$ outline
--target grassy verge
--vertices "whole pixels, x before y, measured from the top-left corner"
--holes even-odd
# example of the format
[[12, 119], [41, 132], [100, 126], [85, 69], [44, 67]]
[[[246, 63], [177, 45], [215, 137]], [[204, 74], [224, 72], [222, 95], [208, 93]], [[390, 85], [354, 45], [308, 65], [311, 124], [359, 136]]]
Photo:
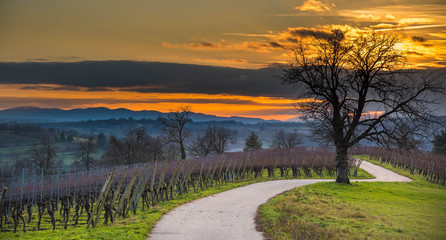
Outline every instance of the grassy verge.
[[[132, 214], [128, 218], [124, 219], [119, 218], [113, 224], [103, 225], [103, 218], [96, 228], [87, 230], [85, 224], [79, 225], [76, 227], [69, 225], [67, 230], [63, 230], [63, 224], [59, 222], [56, 223], [57, 227], [55, 231], [49, 230], [37, 231], [33, 230], [37, 226], [35, 218], [27, 227], [28, 231], [24, 233], [20, 224], [17, 233], [10, 232], [0, 232], [0, 239], [145, 239], [150, 232], [157, 221], [166, 213], [176, 207], [185, 203], [214, 194], [250, 184], [263, 181], [285, 179], [280, 177], [271, 178], [267, 178], [267, 173], [265, 169], [262, 179], [251, 179], [253, 180], [237, 183], [231, 183], [221, 186], [212, 188], [199, 192], [180, 196], [173, 200], [164, 202], [153, 208], [147, 209], [143, 212], [139, 210], [136, 215]], [[371, 178], [372, 176], [360, 168], [357, 179]], [[51, 224], [48, 218], [42, 220], [42, 229], [51, 229]], [[86, 217], [84, 216], [79, 219], [79, 222], [86, 223]], [[311, 178], [317, 179], [320, 178], [314, 171]], [[279, 177], [280, 173], [278, 169], [275, 174]], [[324, 178], [328, 178], [328, 174], [324, 172]], [[56, 219], [60, 219], [60, 216], [56, 216]], [[309, 178], [303, 176], [300, 178]], [[72, 217], [74, 213], [69, 214]], [[37, 216], [34, 214], [34, 218]]]
[[419, 177], [411, 175], [406, 171], [399, 169], [394, 169], [389, 165], [384, 167], [412, 178], [415, 181], [408, 183], [394, 183], [372, 182], [355, 183], [348, 185], [332, 183], [320, 183], [302, 187], [275, 197], [259, 209], [259, 220], [264, 232], [270, 239], [446, 239], [446, 188], [423, 180]]

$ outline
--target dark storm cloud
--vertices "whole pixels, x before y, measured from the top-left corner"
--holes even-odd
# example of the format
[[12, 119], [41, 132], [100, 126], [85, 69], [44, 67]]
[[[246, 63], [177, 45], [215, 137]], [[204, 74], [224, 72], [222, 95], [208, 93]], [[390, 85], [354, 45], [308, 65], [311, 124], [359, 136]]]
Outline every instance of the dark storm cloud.
[[[0, 97], [0, 108], [11, 108], [19, 106], [36, 106], [49, 107], [64, 108], [68, 106], [88, 104], [94, 103], [98, 103], [116, 104], [124, 102], [119, 99], [108, 99], [86, 98], [82, 99], [76, 98], [57, 98], [59, 99], [40, 97]], [[128, 100], [130, 101], [125, 102], [128, 102], [132, 103], [137, 101]]]
[[237, 99], [213, 99], [203, 98], [195, 99], [171, 98], [167, 99], [163, 98], [155, 98], [153, 99], [149, 98], [140, 100], [118, 99], [90, 98], [81, 99], [77, 98], [58, 98], [56, 101], [54, 98], [38, 97], [0, 97], [0, 108], [6, 108], [9, 106], [15, 106], [15, 104], [27, 105], [31, 103], [37, 103], [45, 105], [50, 105], [56, 102], [58, 107], [64, 107], [72, 105], [76, 105], [89, 104], [93, 102], [96, 103], [112, 104], [119, 103], [148, 103], [153, 104], [170, 102], [168, 103], [181, 103], [186, 104], [203, 103], [208, 104], [219, 103], [224, 104], [245, 105], [268, 106], [272, 106], [272, 105], [280, 107], [283, 106], [290, 106], [290, 104], [281, 104], [261, 103], [249, 100]]
[[274, 115], [287, 115], [296, 114], [296, 110], [294, 108], [293, 109], [291, 104], [288, 104], [287, 107], [290, 107], [286, 109], [271, 109], [253, 110], [243, 111], [244, 114], [250, 114], [263, 116]]
[[93, 92], [98, 92], [111, 91], [112, 89], [108, 87], [90, 87], [84, 91]]
[[322, 39], [328, 39], [331, 35], [331, 33], [324, 31], [310, 29], [304, 28], [296, 28], [298, 29], [293, 29], [289, 31], [289, 33], [295, 36], [306, 37], [314, 37]]
[[411, 36], [412, 41], [417, 42], [423, 42], [427, 41], [427, 39], [421, 36]]
[[59, 87], [53, 87], [52, 91], [53, 90], [58, 90], [73, 91], [82, 91], [83, 89], [83, 88], [75, 86], [63, 86]]
[[28, 58], [27, 61], [38, 61], [36, 62], [42, 61], [46, 61], [44, 62], [49, 61], [51, 60], [44, 58], [43, 58]]
[[[444, 65], [446, 66], [446, 61], [436, 61], [435, 63], [437, 64]], [[445, 85], [445, 87], [446, 87], [446, 86]]]
[[82, 91], [83, 89], [82, 87], [72, 86], [59, 86], [55, 87], [53, 86], [41, 86], [43, 85], [33, 84], [35, 85], [30, 85], [24, 86], [19, 89], [24, 90], [59, 90], [76, 91]]
[[412, 55], [425, 56], [423, 55], [425, 54], [414, 51], [408, 51], [406, 52], [408, 55]]
[[0, 84], [56, 84], [65, 86], [74, 90], [105, 91], [109, 88], [121, 88], [138, 92], [186, 93], [225, 94], [255, 96], [266, 96], [291, 97], [295, 95], [295, 90], [286, 86], [282, 86], [275, 76], [281, 73], [280, 68], [265, 68], [255, 70], [185, 64], [127, 61], [87, 61], [83, 62], [60, 62], [44, 63], [36, 62], [14, 63], [0, 63]]
[[273, 41], [271, 43], [270, 41], [270, 45], [273, 47], [278, 48], [283, 48], [283, 45], [277, 42]]
[[216, 44], [209, 42], [200, 42], [201, 45], [205, 47], [216, 47]]
[[21, 90], [54, 90], [54, 87], [47, 86], [33, 85], [26, 85], [28, 86], [24, 86], [19, 89]]

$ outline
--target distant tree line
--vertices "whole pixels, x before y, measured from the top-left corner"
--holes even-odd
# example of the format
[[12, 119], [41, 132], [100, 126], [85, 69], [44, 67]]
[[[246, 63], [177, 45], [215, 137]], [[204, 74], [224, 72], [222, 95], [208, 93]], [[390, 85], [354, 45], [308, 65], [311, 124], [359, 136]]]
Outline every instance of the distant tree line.
[[[30, 145], [25, 156], [16, 167], [26, 167], [49, 175], [55, 168], [64, 166], [58, 159], [58, 143], [63, 142], [70, 143], [75, 152], [72, 165], [80, 169], [90, 170], [93, 166], [133, 164], [156, 161], [184, 159], [188, 156], [206, 156], [212, 154], [221, 154], [227, 151], [229, 144], [235, 143], [236, 130], [231, 130], [224, 125], [229, 124], [234, 124], [232, 120], [221, 124], [216, 122], [208, 122], [208, 126], [202, 131], [195, 130], [196, 134], [192, 134], [189, 126], [192, 122], [190, 118], [191, 111], [189, 107], [182, 107], [170, 112], [166, 117], [149, 121], [158, 123], [158, 129], [162, 129], [162, 134], [157, 136], [146, 127], [129, 127], [123, 137], [118, 137], [113, 135], [107, 136], [102, 132], [95, 134], [80, 134], [73, 130], [58, 129], [51, 127], [47, 129], [37, 125], [7, 124], [0, 124], [0, 129], [28, 134], [33, 133], [39, 133], [40, 141]], [[280, 130], [275, 135], [271, 145], [272, 148], [286, 148], [296, 146], [301, 143], [297, 133]], [[256, 133], [252, 132], [245, 142], [244, 151], [250, 151], [262, 149], [262, 144]], [[113, 120], [103, 120], [102, 122], [122, 123], [123, 119]], [[131, 119], [124, 119], [127, 121], [138, 121]]]

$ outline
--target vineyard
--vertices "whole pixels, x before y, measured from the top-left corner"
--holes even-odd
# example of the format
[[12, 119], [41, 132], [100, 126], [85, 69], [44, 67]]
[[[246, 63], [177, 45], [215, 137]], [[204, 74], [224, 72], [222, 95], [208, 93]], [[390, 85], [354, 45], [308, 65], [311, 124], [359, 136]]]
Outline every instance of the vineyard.
[[[0, 231], [32, 231], [62, 229], [77, 227], [93, 228], [100, 224], [108, 224], [118, 218], [127, 218], [141, 210], [153, 207], [182, 195], [228, 184], [264, 178], [264, 180], [278, 178], [305, 178], [309, 177], [326, 178], [336, 178], [335, 153], [329, 148], [302, 148], [288, 149], [267, 149], [253, 152], [231, 153], [173, 161], [154, 162], [110, 168], [96, 168], [89, 171], [79, 171], [75, 169], [53, 169], [52, 174], [46, 175], [42, 172], [24, 170], [13, 173], [11, 177], [1, 179], [0, 183], [3, 188], [0, 205]], [[446, 166], [429, 155], [412, 155], [411, 162], [403, 155], [394, 151], [387, 151], [377, 148], [358, 148], [353, 150], [352, 154], [370, 154], [376, 157], [381, 157], [381, 161], [390, 161], [402, 167], [411, 166], [413, 170], [425, 174], [431, 180], [444, 185]], [[356, 175], [360, 163], [350, 160], [351, 175]], [[437, 162], [424, 162], [432, 160]]]
[[434, 183], [439, 184], [444, 186], [446, 183], [446, 156], [423, 152], [415, 152], [399, 151], [390, 149], [375, 147], [367, 147], [365, 148], [355, 148], [350, 152], [353, 154], [367, 154], [374, 160], [378, 161], [381, 163], [386, 163], [390, 164], [394, 167], [410, 171], [413, 174], [422, 176], [427, 180]]

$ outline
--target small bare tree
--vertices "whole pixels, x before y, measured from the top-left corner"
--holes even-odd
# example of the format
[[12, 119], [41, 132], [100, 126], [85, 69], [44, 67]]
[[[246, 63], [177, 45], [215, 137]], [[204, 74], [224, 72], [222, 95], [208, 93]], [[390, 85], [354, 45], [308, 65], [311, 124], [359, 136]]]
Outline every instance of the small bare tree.
[[232, 141], [232, 136], [230, 130], [222, 126], [218, 126], [214, 125], [210, 128], [211, 135], [212, 135], [214, 140], [213, 147], [216, 153], [220, 154], [224, 153], [227, 149], [228, 144]]
[[165, 152], [164, 147], [167, 141], [166, 141], [165, 137], [161, 136], [158, 136], [152, 140], [152, 144], [150, 147], [151, 154], [153, 162], [154, 161], [156, 161], [165, 159]]
[[349, 183], [347, 150], [363, 139], [371, 140], [383, 145], [396, 145], [400, 147], [412, 148], [422, 133], [423, 126], [433, 121], [433, 115], [427, 104], [435, 102], [426, 97], [431, 93], [440, 93], [443, 87], [430, 76], [423, 76], [412, 70], [407, 69], [404, 52], [398, 49], [399, 37], [395, 34], [370, 32], [353, 38], [347, 38], [345, 33], [340, 30], [334, 30], [330, 33], [312, 35], [312, 44], [305, 44], [301, 41], [295, 50], [294, 59], [289, 65], [284, 67], [284, 71], [281, 77], [283, 84], [291, 85], [297, 88], [298, 95], [302, 100], [295, 105], [302, 116], [314, 129], [314, 134], [322, 140], [331, 141], [336, 150], [337, 183]]
[[141, 128], [133, 128], [128, 130], [126, 137], [122, 139], [118, 139], [114, 136], [110, 136], [109, 143], [109, 148], [107, 152], [102, 156], [102, 161], [106, 164], [132, 164], [146, 162], [154, 160], [153, 155], [153, 149], [152, 149], [155, 144], [155, 142], [153, 138], [147, 134], [145, 130]]
[[92, 154], [96, 153], [96, 150], [97, 144], [95, 140], [97, 138], [91, 133], [90, 133], [85, 140], [80, 140], [79, 143], [78, 152], [78, 156], [85, 167], [86, 167], [87, 171], [89, 171], [91, 166], [94, 164], [94, 159], [92, 155]]
[[203, 134], [197, 133], [191, 143], [189, 147], [189, 151], [194, 155], [201, 156], [206, 156], [212, 152], [213, 150], [213, 141], [212, 136], [209, 135], [206, 130], [206, 133]]
[[28, 156], [26, 159], [27, 164], [30, 168], [38, 170], [39, 172], [43, 170], [44, 173], [47, 174], [51, 171], [50, 170], [56, 167], [56, 161], [55, 159], [57, 155], [56, 153], [56, 149], [54, 148], [49, 136], [45, 136], [42, 140], [40, 144], [33, 144], [28, 150]]
[[297, 132], [286, 132], [282, 129], [280, 129], [274, 136], [271, 146], [273, 148], [292, 148], [296, 147], [302, 143], [302, 140]]
[[190, 122], [191, 107], [187, 106], [181, 106], [175, 111], [170, 112], [166, 118], [161, 118], [163, 117], [158, 118], [160, 122], [164, 125], [164, 129], [167, 133], [168, 137], [168, 141], [176, 143], [180, 146], [181, 159], [185, 159], [186, 157], [185, 144], [185, 140], [189, 137], [190, 133], [186, 128], [186, 124]]
[[232, 141], [232, 135], [229, 129], [222, 126], [212, 125], [213, 126], [208, 126], [204, 134], [197, 134], [195, 138], [190, 145], [189, 149], [192, 154], [197, 155], [205, 156], [213, 152], [220, 154], [224, 153], [227, 149], [228, 144]]

